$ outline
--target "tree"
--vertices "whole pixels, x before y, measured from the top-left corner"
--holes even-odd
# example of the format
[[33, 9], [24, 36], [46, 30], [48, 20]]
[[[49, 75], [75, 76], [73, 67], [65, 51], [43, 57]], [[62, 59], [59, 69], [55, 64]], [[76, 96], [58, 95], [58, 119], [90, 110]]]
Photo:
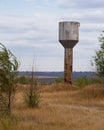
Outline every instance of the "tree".
[[11, 103], [13, 98], [12, 97], [13, 94], [15, 90], [16, 86], [16, 77], [19, 63], [18, 65], [18, 63], [17, 59], [10, 50], [7, 49], [4, 45], [0, 43], [0, 96], [1, 94], [0, 99], [2, 96], [3, 101], [2, 99], [2, 102], [5, 101], [5, 107], [7, 107], [7, 110], [10, 114], [11, 110]]
[[100, 48], [97, 52], [96, 50], [96, 53], [94, 57], [94, 61], [98, 75], [102, 77], [104, 77], [104, 30], [101, 35], [100, 33], [99, 41], [101, 44], [100, 43]]

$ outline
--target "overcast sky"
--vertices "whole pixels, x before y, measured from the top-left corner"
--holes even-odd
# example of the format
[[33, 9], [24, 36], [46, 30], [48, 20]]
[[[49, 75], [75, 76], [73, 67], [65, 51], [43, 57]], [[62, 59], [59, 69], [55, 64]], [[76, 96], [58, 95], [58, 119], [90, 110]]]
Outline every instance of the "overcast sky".
[[36, 71], [63, 71], [64, 69], [64, 49], [60, 43], [58, 41], [58, 25], [60, 21], [75, 21], [80, 22], [80, 28], [79, 43], [74, 47], [73, 68], [74, 71], [93, 71], [94, 68], [91, 67], [91, 62], [92, 58], [95, 54], [95, 50], [99, 50], [99, 45], [98, 38], [100, 34], [104, 28], [104, 0], [49, 0], [0, 0], [0, 42], [4, 44], [6, 47], [12, 51], [20, 62], [20, 65], [19, 70], [23, 70], [27, 71], [31, 70], [31, 67], [34, 59], [35, 63], [35, 67]]

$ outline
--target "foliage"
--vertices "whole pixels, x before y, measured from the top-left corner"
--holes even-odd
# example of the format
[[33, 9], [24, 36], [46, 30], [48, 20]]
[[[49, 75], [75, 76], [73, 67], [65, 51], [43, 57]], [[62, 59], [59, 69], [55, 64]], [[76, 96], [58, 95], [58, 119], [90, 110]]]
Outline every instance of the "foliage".
[[28, 106], [29, 107], [31, 108], [38, 107], [39, 102], [41, 97], [40, 94], [41, 93], [37, 90], [31, 92], [27, 90], [25, 92], [24, 99], [25, 97], [25, 102]]
[[20, 84], [28, 84], [29, 82], [29, 78], [28, 78], [25, 76], [20, 76], [17, 78], [17, 82]]
[[97, 84], [95, 83], [103, 84], [104, 82], [104, 80], [102, 78], [98, 77], [93, 77], [89, 79], [89, 84]]
[[[102, 77], [104, 77], [104, 34], [102, 34], [101, 34], [99, 38], [99, 42], [101, 43], [100, 46], [100, 50], [96, 51], [96, 53], [94, 57], [94, 61], [98, 75]], [[102, 32], [104, 33], [104, 31]]]
[[0, 98], [2, 98], [2, 100], [0, 100], [0, 102], [3, 102], [1, 103], [2, 105], [4, 101], [5, 102], [9, 112], [11, 111], [11, 102], [13, 98], [14, 97], [12, 97], [16, 87], [16, 77], [17, 73], [18, 65], [17, 59], [10, 50], [7, 50], [7, 49], [4, 45], [0, 43]]
[[[17, 82], [20, 84], [30, 84], [31, 80], [32, 80], [31, 77], [27, 76], [23, 76], [25, 75], [17, 77]], [[34, 84], [37, 84], [37, 82], [34, 78]]]
[[56, 78], [55, 81], [56, 83], [60, 83], [64, 81], [63, 77], [58, 77], [60, 78]]
[[89, 81], [87, 77], [80, 77], [75, 80], [75, 85], [80, 88], [82, 88], [90, 83], [89, 82]]
[[76, 79], [74, 83], [77, 87], [82, 88], [88, 85], [95, 84], [103, 84], [104, 82], [104, 80], [102, 78], [98, 77], [89, 77], [91, 78], [84, 77], [80, 77]]
[[40, 98], [40, 93], [37, 89], [37, 82], [35, 78], [34, 77], [34, 61], [33, 63], [32, 70], [31, 74], [30, 83], [29, 91], [28, 88], [25, 92], [25, 101], [28, 106], [28, 107], [33, 108], [38, 106], [39, 102], [41, 97]]

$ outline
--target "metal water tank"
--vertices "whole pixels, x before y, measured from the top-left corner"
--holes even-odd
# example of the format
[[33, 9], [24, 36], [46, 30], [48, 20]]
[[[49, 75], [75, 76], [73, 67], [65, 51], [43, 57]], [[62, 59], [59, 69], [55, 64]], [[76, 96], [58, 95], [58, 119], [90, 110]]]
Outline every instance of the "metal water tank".
[[79, 24], [80, 26], [79, 22], [70, 22], [64, 21], [66, 22], [59, 22], [59, 41], [64, 47], [65, 48], [73, 48], [79, 40]]

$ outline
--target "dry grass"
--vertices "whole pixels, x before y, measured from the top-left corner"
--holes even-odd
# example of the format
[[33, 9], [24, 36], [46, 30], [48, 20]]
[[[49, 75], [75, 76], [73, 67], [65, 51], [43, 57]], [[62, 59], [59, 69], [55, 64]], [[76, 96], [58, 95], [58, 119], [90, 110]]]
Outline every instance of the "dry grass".
[[83, 92], [81, 92], [83, 97], [86, 97], [90, 99], [91, 97], [91, 99], [94, 98], [95, 100], [95, 98], [99, 99], [104, 98], [104, 85], [98, 84], [93, 84], [95, 85], [90, 85], [85, 87], [82, 91]]
[[[72, 87], [67, 85], [63, 88], [61, 88], [65, 86], [63, 84], [57, 85], [55, 83], [55, 85], [50, 86], [46, 86], [45, 88], [41, 87], [41, 95], [42, 97], [40, 103], [39, 108], [31, 109], [27, 108], [24, 103], [23, 100], [23, 93], [19, 91], [16, 94], [14, 107], [13, 105], [13, 115], [16, 117], [17, 121], [16, 123], [12, 124], [13, 125], [9, 127], [5, 130], [14, 130], [41, 130], [104, 130], [104, 95], [95, 97], [85, 98], [92, 94], [94, 90], [99, 96], [101, 93], [101, 89], [103, 92], [104, 86], [100, 85], [88, 86], [81, 90], [78, 90]], [[8, 121], [3, 125], [1, 125], [1, 129], [0, 130], [3, 130], [3, 127], [7, 125], [8, 125]], [[56, 85], [57, 89], [56, 90], [55, 86]]]
[[44, 84], [41, 88], [40, 86], [40, 91], [43, 92], [56, 92], [63, 91], [76, 90], [77, 88], [76, 87], [66, 83], [67, 84], [63, 83], [54, 83], [50, 85], [45, 85], [44, 87]]

